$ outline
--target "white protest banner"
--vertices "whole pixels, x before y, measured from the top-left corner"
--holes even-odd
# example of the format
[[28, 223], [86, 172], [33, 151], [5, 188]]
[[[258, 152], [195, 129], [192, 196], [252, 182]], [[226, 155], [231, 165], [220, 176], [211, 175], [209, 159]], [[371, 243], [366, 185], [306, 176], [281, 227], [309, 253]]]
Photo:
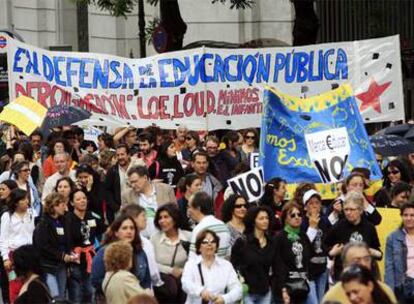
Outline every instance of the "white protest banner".
[[98, 145], [98, 137], [103, 131], [96, 127], [83, 125], [83, 123], [82, 121], [82, 125], [80, 125], [84, 132], [84, 140], [92, 141], [96, 144]]
[[350, 151], [349, 136], [346, 128], [342, 127], [318, 132], [305, 134], [306, 144], [309, 156], [320, 176], [323, 183], [332, 183], [339, 182], [342, 178], [342, 174], [349, 156]]
[[256, 201], [261, 198], [264, 193], [264, 176], [262, 167], [258, 167], [237, 176], [233, 178], [228, 180], [229, 185], [233, 191], [233, 192], [241, 195], [245, 197], [249, 201], [247, 202], [252, 202]]
[[72, 104], [86, 109], [93, 114], [89, 120], [92, 125], [132, 125], [136, 127], [145, 127], [155, 123], [162, 128], [171, 129], [183, 124], [194, 130], [239, 129], [259, 127], [262, 108], [262, 90], [265, 84], [276, 87], [287, 94], [304, 98], [328, 91], [346, 82], [352, 85], [359, 107], [365, 122], [378, 122], [404, 119], [404, 112], [399, 36], [391, 36], [386, 38], [295, 47], [251, 49], [227, 49], [201, 48], [168, 53], [140, 59], [123, 58], [104, 54], [48, 51], [11, 39], [7, 41], [10, 90], [11, 101], [20, 95], [30, 96], [47, 107], [57, 104]]
[[251, 152], [249, 156], [250, 158], [250, 167], [251, 169], [259, 167], [259, 153], [257, 152], [252, 152], [252, 154]]

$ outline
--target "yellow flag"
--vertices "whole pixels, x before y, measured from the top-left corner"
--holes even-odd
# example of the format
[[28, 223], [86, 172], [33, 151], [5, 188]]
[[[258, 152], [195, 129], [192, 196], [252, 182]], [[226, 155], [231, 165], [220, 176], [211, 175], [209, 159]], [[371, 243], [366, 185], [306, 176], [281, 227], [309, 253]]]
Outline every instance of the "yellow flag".
[[0, 114], [0, 120], [14, 125], [20, 129], [24, 133], [28, 136], [37, 128], [40, 127], [45, 117], [48, 109], [33, 99], [29, 97], [25, 96], [20, 96], [12, 102], [8, 104]]

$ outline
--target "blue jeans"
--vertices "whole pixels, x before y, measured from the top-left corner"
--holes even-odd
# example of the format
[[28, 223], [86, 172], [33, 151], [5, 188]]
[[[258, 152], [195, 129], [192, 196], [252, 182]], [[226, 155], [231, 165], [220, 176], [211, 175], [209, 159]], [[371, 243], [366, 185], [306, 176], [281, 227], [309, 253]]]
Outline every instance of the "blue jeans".
[[314, 280], [310, 281], [309, 282], [310, 291], [307, 299], [306, 304], [315, 304], [322, 303], [322, 300], [324, 295], [326, 291], [328, 278], [328, 270], [326, 270]]
[[54, 274], [50, 273], [46, 273], [45, 276], [45, 280], [50, 292], [51, 296], [54, 297], [65, 298], [65, 295], [67, 279], [66, 266], [62, 265], [63, 266], [59, 266]]
[[252, 293], [247, 294], [244, 298], [244, 304], [267, 304], [271, 303], [271, 298], [272, 298], [270, 290], [269, 292], [263, 295], [257, 294], [250, 294]]
[[73, 304], [90, 303], [92, 302], [92, 298], [93, 292], [91, 281], [90, 274], [88, 274], [85, 268], [80, 265], [71, 265], [71, 274], [69, 280], [68, 288], [69, 294], [69, 299]]

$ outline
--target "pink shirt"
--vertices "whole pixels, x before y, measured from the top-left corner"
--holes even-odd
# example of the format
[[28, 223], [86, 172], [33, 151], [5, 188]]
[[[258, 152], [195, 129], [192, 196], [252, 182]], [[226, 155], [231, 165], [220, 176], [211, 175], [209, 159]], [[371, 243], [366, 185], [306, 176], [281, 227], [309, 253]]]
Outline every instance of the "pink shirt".
[[406, 275], [411, 278], [414, 278], [414, 244], [407, 234], [406, 235], [407, 253], [407, 268]]

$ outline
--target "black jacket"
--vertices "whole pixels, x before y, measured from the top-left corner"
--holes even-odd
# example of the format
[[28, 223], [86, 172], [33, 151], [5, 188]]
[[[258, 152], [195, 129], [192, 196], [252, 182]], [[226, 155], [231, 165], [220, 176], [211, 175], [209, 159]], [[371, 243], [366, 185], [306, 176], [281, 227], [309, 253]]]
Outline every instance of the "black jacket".
[[299, 276], [309, 278], [309, 266], [312, 252], [311, 245], [307, 235], [302, 232], [299, 233], [300, 239], [294, 242], [288, 239], [287, 234], [283, 229], [275, 240], [275, 255], [273, 260], [272, 269], [273, 270], [272, 285], [273, 292], [276, 297], [280, 299], [282, 298], [282, 288], [286, 287], [286, 284], [291, 276]]
[[270, 290], [270, 278], [269, 271], [274, 259], [275, 249], [275, 241], [273, 237], [269, 236], [267, 238], [267, 244], [265, 247], [261, 248], [258, 240], [254, 235], [250, 234], [245, 239], [239, 238], [233, 246], [231, 254], [231, 261], [235, 269], [240, 272], [249, 288], [249, 293], [264, 295]]
[[[380, 244], [377, 232], [374, 225], [366, 219], [367, 218], [362, 217], [360, 223], [356, 225], [352, 224], [345, 219], [341, 220], [335, 224], [327, 235], [325, 241], [325, 245], [328, 251], [336, 244], [346, 244], [351, 241], [364, 242], [371, 248], [381, 251]], [[339, 275], [342, 270], [342, 262], [339, 254], [338, 256], [335, 257], [334, 272], [334, 278], [339, 280]]]
[[119, 210], [121, 203], [121, 188], [120, 183], [119, 168], [118, 163], [109, 169], [105, 178], [103, 186], [104, 198], [106, 203], [107, 209], [107, 218], [110, 223], [114, 218], [115, 213]]
[[152, 179], [162, 179], [162, 182], [167, 184], [175, 188], [178, 182], [185, 174], [181, 164], [178, 159], [175, 157], [171, 159], [162, 159], [158, 158], [157, 160], [152, 163], [148, 170], [149, 172], [149, 177]]
[[[59, 220], [63, 227], [63, 235], [61, 231], [59, 236], [57, 230], [54, 226], [54, 219], [45, 213], [33, 232], [33, 244], [39, 253], [40, 257], [40, 265], [43, 271], [47, 273], [55, 273], [56, 269], [64, 263], [64, 254], [70, 254], [71, 245], [70, 240], [71, 240], [70, 231], [64, 217], [60, 217]], [[59, 237], [65, 237], [65, 245], [63, 249], [59, 245]]]

